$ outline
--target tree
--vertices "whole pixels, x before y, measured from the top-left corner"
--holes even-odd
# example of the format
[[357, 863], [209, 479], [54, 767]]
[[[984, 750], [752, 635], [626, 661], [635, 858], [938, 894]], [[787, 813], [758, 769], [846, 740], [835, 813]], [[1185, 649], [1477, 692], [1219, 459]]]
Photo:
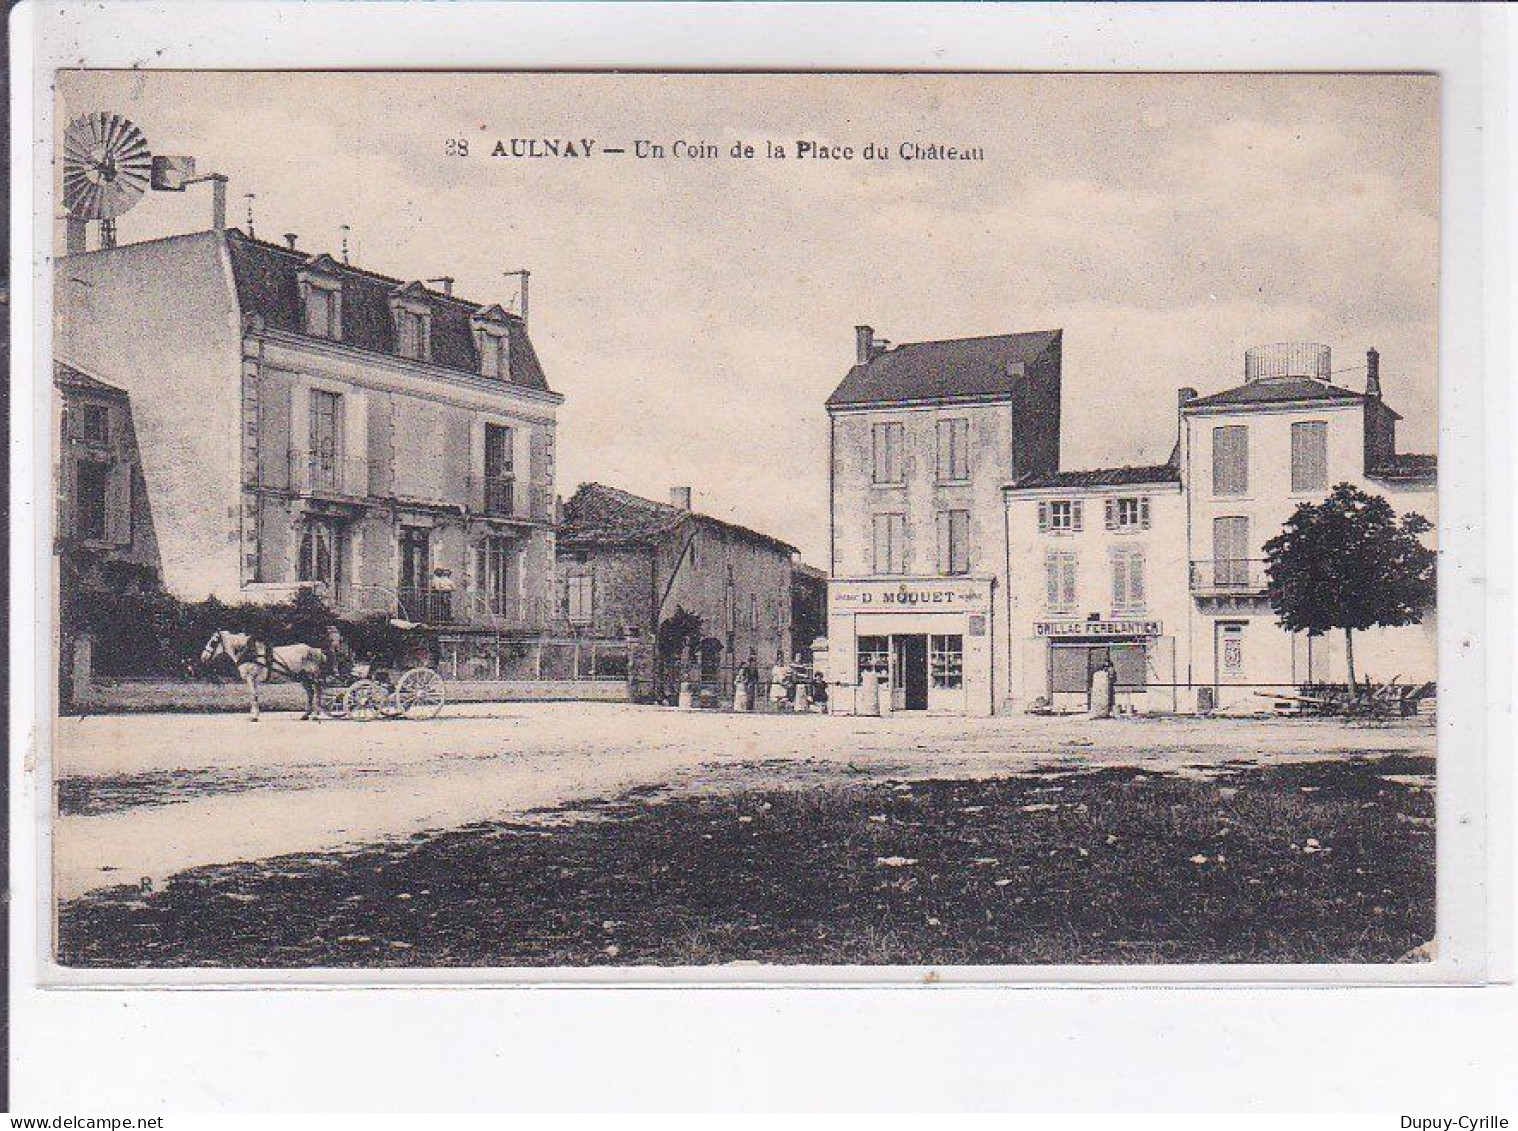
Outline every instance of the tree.
[[1344, 630], [1349, 683], [1356, 684], [1352, 634], [1357, 630], [1415, 624], [1435, 603], [1437, 554], [1419, 538], [1433, 528], [1427, 519], [1413, 512], [1399, 517], [1387, 500], [1341, 482], [1321, 504], [1300, 504], [1279, 534], [1264, 545], [1270, 602], [1283, 628], [1319, 635], [1337, 627]]

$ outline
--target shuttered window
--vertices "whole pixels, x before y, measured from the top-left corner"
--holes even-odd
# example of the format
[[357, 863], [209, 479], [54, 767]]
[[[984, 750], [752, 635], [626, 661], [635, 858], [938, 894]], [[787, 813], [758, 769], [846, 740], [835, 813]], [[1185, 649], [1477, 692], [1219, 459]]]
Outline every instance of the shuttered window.
[[1112, 552], [1112, 610], [1115, 615], [1132, 615], [1143, 612], [1145, 604], [1145, 587], [1144, 583], [1145, 563], [1143, 551], [1136, 549], [1123, 549]]
[[905, 516], [900, 514], [880, 514], [873, 517], [873, 565], [875, 574], [900, 574], [905, 572]]
[[964, 510], [951, 510], [938, 513], [939, 571], [944, 574], [963, 574], [969, 572], [969, 512]]
[[1148, 496], [1110, 498], [1105, 501], [1105, 521], [1106, 529], [1114, 531], [1128, 531], [1148, 529], [1150, 524], [1150, 501]]
[[1081, 500], [1056, 500], [1038, 503], [1039, 532], [1080, 532], [1083, 527], [1083, 508]]
[[903, 482], [903, 467], [902, 450], [904, 438], [902, 422], [885, 422], [872, 425], [872, 482], [879, 484], [897, 484]]
[[1213, 494], [1218, 495], [1242, 495], [1248, 492], [1249, 476], [1248, 427], [1242, 425], [1217, 426], [1213, 430]]
[[1327, 489], [1327, 424], [1323, 421], [1295, 422], [1291, 428], [1291, 486], [1293, 493]]
[[1050, 612], [1073, 612], [1076, 607], [1076, 555], [1069, 552], [1054, 552], [1046, 555], [1046, 606]]
[[939, 480], [945, 482], [960, 482], [969, 479], [968, 462], [968, 441], [969, 421], [965, 419], [944, 419], [938, 421], [938, 440], [937, 473]]

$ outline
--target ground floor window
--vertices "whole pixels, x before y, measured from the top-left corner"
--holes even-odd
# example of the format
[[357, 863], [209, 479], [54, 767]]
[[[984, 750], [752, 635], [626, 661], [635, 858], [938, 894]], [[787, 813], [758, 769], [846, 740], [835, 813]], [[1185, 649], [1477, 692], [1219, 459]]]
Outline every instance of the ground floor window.
[[930, 648], [929, 653], [931, 686], [935, 689], [957, 689], [963, 687], [963, 636], [958, 634], [935, 634], [930, 636]]
[[330, 593], [335, 593], [342, 575], [341, 528], [335, 521], [328, 519], [311, 519], [305, 523], [302, 533], [299, 567], [300, 582], [326, 585]]
[[570, 624], [580, 626], [592, 624], [594, 618], [593, 601], [593, 576], [587, 572], [570, 574], [566, 579], [566, 615]]
[[518, 594], [517, 561], [518, 548], [514, 539], [500, 537], [487, 537], [478, 546], [477, 570], [478, 584], [485, 597], [489, 611], [494, 615], [508, 615], [516, 610]]
[[889, 638], [885, 636], [859, 636], [858, 641], [858, 668], [861, 679], [866, 672], [872, 672], [883, 680], [889, 676]]

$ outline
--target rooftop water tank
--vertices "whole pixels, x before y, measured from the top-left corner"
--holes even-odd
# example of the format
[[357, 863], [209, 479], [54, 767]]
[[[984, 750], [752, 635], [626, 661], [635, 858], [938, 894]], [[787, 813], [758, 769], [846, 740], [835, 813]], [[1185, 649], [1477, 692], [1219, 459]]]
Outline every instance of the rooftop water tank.
[[1311, 343], [1278, 343], [1254, 347], [1245, 352], [1245, 382], [1306, 378], [1331, 383], [1331, 351], [1327, 345]]

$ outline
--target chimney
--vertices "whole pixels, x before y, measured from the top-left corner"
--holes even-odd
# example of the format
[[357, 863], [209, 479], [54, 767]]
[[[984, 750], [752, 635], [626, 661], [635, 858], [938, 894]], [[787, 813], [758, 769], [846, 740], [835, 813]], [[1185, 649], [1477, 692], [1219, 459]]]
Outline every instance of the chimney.
[[1366, 396], [1379, 400], [1382, 395], [1379, 370], [1379, 352], [1374, 348], [1370, 348], [1367, 352], [1367, 363]]
[[875, 355], [874, 342], [874, 332], [871, 326], [863, 325], [857, 325], [855, 329], [856, 335], [856, 352], [857, 364], [863, 365], [869, 363]]
[[426, 282], [430, 284], [435, 283], [439, 285], [444, 295], [451, 297], [453, 294], [453, 287], [455, 280], [453, 277], [444, 276], [427, 279]]
[[296, 250], [297, 242], [297, 233], [286, 232], [283, 237], [287, 245], [290, 250]]
[[1177, 396], [1178, 408], [1183, 408], [1192, 400], [1196, 399], [1198, 392], [1195, 388], [1187, 387], [1183, 387], [1178, 390]]
[[669, 496], [671, 505], [681, 510], [689, 512], [692, 507], [692, 488], [688, 486], [677, 486], [670, 489]]

